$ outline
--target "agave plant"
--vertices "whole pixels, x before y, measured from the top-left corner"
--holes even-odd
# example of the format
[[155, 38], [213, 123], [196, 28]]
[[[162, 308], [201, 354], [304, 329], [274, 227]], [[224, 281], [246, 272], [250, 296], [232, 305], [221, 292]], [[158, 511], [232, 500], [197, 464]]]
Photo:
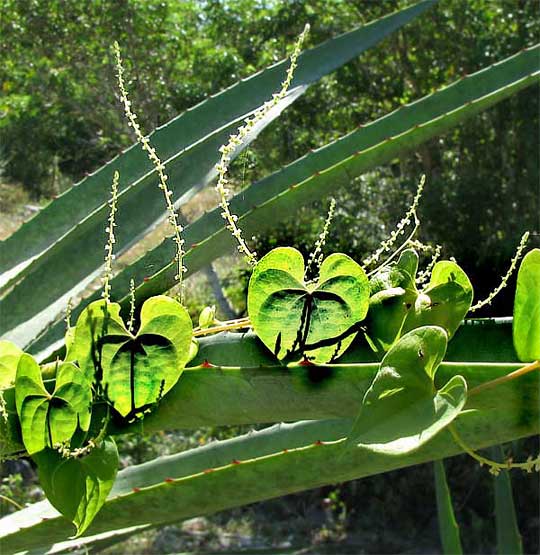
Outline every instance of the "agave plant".
[[[468, 313], [494, 297], [473, 304], [473, 284], [455, 261], [435, 259], [420, 272], [417, 250], [426, 248], [414, 239], [419, 223], [416, 212], [424, 181], [403, 221], [374, 254], [359, 262], [340, 252], [323, 257], [324, 238], [332, 218], [333, 207], [308, 263], [293, 247], [275, 249], [259, 260], [243, 237], [269, 228], [310, 200], [325, 197], [361, 173], [437, 135], [540, 79], [539, 46], [530, 48], [399, 109], [302, 158], [228, 199], [227, 170], [232, 159], [313, 82], [423, 12], [433, 3], [424, 1], [300, 54], [300, 39], [286, 73], [284, 61], [189, 110], [147, 138], [138, 127], [122, 78], [121, 60], [117, 50], [120, 87], [125, 110], [139, 143], [56, 200], [2, 244], [2, 334], [0, 345], [0, 456], [32, 455], [47, 499], [0, 520], [2, 553], [25, 551], [60, 552], [79, 547], [98, 549], [154, 526], [311, 488], [435, 460], [436, 486], [443, 544], [447, 553], [461, 550], [442, 459], [466, 451], [498, 476], [497, 489], [502, 505], [512, 498], [506, 469], [539, 470], [539, 458], [516, 462], [487, 459], [476, 450], [539, 433], [538, 390], [540, 362], [540, 249], [529, 250], [519, 268], [513, 319], [467, 320]], [[236, 244], [253, 268], [248, 291], [248, 318], [215, 324], [211, 311], [204, 312], [196, 329], [181, 301], [164, 294], [186, 276], [200, 269]], [[196, 428], [200, 425], [279, 423], [263, 430], [119, 471], [115, 434]], [[165, 214], [170, 222], [174, 241], [167, 240], [113, 278], [113, 247], [122, 252]], [[220, 206], [182, 230], [174, 210], [216, 176]], [[71, 310], [74, 327], [55, 320], [69, 296], [82, 289], [103, 266], [102, 228], [107, 228], [102, 299], [92, 294]], [[526, 233], [510, 266], [515, 268], [526, 247]], [[156, 175], [166, 203], [154, 194]], [[145, 275], [150, 263], [156, 270], [152, 276]], [[505, 544], [515, 547], [517, 534]], [[59, 260], [67, 270], [58, 275]]]

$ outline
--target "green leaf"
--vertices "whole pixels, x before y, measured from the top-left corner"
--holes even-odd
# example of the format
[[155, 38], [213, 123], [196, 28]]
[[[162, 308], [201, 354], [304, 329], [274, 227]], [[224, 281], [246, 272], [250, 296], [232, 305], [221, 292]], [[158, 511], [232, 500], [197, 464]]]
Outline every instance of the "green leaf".
[[414, 307], [407, 316], [404, 326], [404, 332], [426, 325], [440, 326], [446, 330], [450, 338], [452, 337], [466, 315], [471, 305], [473, 297], [473, 290], [472, 285], [466, 274], [454, 261], [440, 261], [434, 266], [429, 284], [425, 290], [418, 295]]
[[518, 273], [516, 291], [514, 303], [513, 336], [514, 346], [519, 359], [524, 362], [529, 362], [540, 359], [540, 249], [536, 248], [530, 251], [523, 259]]
[[24, 352], [14, 344], [9, 341], [0, 341], [0, 390], [4, 389], [14, 384], [19, 360], [23, 353]]
[[53, 447], [57, 444], [69, 441], [79, 426], [83, 431], [87, 431], [90, 423], [92, 397], [90, 383], [82, 371], [72, 363], [66, 362], [59, 364], [57, 371], [54, 391], [50, 395], [43, 382], [40, 367], [31, 355], [23, 354], [20, 359], [17, 371], [15, 392], [17, 412], [19, 416], [23, 441], [27, 451], [31, 455], [40, 451], [47, 447]]
[[99, 342], [100, 357], [103, 384], [107, 398], [123, 417], [130, 418], [148, 409], [170, 390], [178, 380], [190, 356], [192, 333], [192, 323], [187, 309], [172, 298], [164, 296], [149, 298], [142, 306], [140, 317], [140, 328], [137, 335], [133, 336], [125, 329], [120, 333], [113, 334], [110, 330]]
[[335, 359], [349, 346], [358, 331], [358, 323], [364, 319], [368, 310], [369, 286], [367, 278], [361, 267], [349, 257], [343, 254], [332, 254], [323, 261], [317, 282], [309, 285], [304, 282], [304, 261], [300, 252], [290, 247], [282, 247], [273, 250], [261, 259], [253, 271], [248, 287], [248, 313], [255, 331], [261, 340], [280, 360], [305, 354], [312, 361], [324, 363]]
[[447, 333], [439, 327], [427, 326], [412, 331], [402, 337], [384, 357], [371, 386], [365, 394], [359, 414], [353, 425], [348, 441], [373, 451], [393, 455], [402, 455], [418, 448], [451, 422], [459, 413], [465, 403], [467, 387], [464, 378], [458, 375], [452, 377], [441, 389], [437, 390], [434, 385], [435, 373], [445, 354], [447, 343]]
[[67, 351], [65, 360], [76, 362], [90, 381], [94, 381], [96, 373], [101, 366], [100, 340], [106, 335], [131, 337], [120, 315], [120, 305], [116, 303], [106, 303], [104, 299], [89, 304], [80, 315], [74, 328], [67, 331]]
[[455, 518], [450, 491], [447, 483], [445, 469], [443, 460], [437, 460], [433, 462], [434, 469], [435, 485], [437, 504], [437, 513], [440, 536], [444, 555], [461, 555], [463, 551], [461, 543], [459, 527]]
[[77, 528], [76, 536], [80, 536], [88, 527], [105, 502], [107, 497], [113, 486], [117, 473], [119, 460], [116, 445], [113, 439], [108, 437], [98, 446], [93, 449], [88, 455], [81, 458], [64, 458], [55, 450], [47, 449], [33, 456], [37, 465], [40, 483], [49, 501], [60, 513], [71, 521]]

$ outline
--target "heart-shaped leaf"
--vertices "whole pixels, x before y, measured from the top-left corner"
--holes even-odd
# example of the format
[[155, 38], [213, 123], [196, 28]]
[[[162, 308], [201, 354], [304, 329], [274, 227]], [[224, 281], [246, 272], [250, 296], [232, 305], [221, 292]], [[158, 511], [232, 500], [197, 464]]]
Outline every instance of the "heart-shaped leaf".
[[451, 338], [469, 310], [473, 299], [473, 289], [470, 281], [465, 273], [454, 261], [440, 261], [434, 266], [428, 286], [417, 298], [413, 309], [408, 314], [403, 327], [403, 333], [422, 326], [430, 325], [439, 326], [445, 329]]
[[529, 362], [540, 359], [540, 249], [536, 248], [530, 251], [523, 259], [518, 273], [513, 316], [513, 339], [516, 352], [520, 361]]
[[[168, 296], [157, 296], [149, 299], [143, 304], [140, 315], [140, 327], [136, 336], [132, 335], [124, 325], [119, 314], [119, 306], [114, 304], [106, 305], [109, 317], [106, 316], [105, 304], [102, 300], [91, 304], [81, 323], [77, 322], [77, 327], [71, 356], [81, 357], [84, 364], [92, 368], [97, 365], [106, 397], [123, 417], [130, 418], [142, 413], [169, 391], [177, 381], [190, 356], [192, 333], [192, 324], [188, 311], [178, 302]], [[106, 331], [102, 336], [100, 330]]]
[[70, 328], [66, 334], [66, 345], [67, 351], [65, 361], [75, 361], [91, 382], [97, 377], [101, 378], [101, 359], [100, 342], [104, 336], [111, 335], [130, 336], [120, 315], [120, 305], [116, 303], [107, 303], [103, 300], [99, 300], [88, 305], [81, 313], [74, 328]]
[[343, 254], [332, 254], [322, 262], [318, 282], [311, 284], [304, 283], [304, 261], [300, 252], [291, 247], [281, 247], [271, 251], [258, 262], [250, 279], [248, 291], [248, 312], [253, 328], [263, 343], [281, 360], [287, 357], [298, 357], [303, 354], [316, 363], [324, 363], [334, 360], [350, 345], [359, 328], [359, 324], [366, 316], [369, 299], [369, 284], [363, 269], [349, 257]]
[[447, 345], [447, 335], [444, 329], [434, 326], [426, 326], [407, 333], [391, 348], [382, 361], [372, 384], [366, 393], [358, 416], [349, 435], [348, 441], [373, 451], [393, 455], [400, 455], [418, 448], [445, 427], [458, 415], [465, 403], [467, 387], [464, 378], [456, 375], [438, 391], [433, 384], [436, 371], [445, 354]]
[[112, 438], [108, 437], [98, 446], [93, 449], [88, 455], [81, 458], [73, 458], [65, 459], [55, 450], [47, 449], [37, 454], [33, 457], [37, 465], [40, 483], [49, 501], [60, 513], [71, 521], [77, 528], [77, 536], [81, 535], [87, 528], [104, 503], [114, 483], [118, 468], [118, 453], [115, 443]]
[[54, 391], [50, 394], [43, 383], [40, 367], [31, 355], [23, 354], [20, 358], [17, 370], [15, 392], [16, 406], [19, 417], [24, 445], [30, 455], [42, 450], [70, 440], [78, 427], [85, 432], [90, 425], [92, 395], [91, 385], [82, 371], [75, 365], [69, 362], [59, 363], [57, 370]]
[[0, 390], [8, 388], [15, 383], [16, 374], [19, 361], [23, 353], [21, 349], [11, 342], [3, 340], [0, 343]]

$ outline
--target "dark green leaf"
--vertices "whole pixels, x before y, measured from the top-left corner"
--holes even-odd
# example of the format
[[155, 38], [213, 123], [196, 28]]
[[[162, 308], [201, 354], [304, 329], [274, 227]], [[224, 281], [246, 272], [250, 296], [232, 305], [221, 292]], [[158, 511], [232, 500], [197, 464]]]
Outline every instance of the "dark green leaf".
[[435, 483], [437, 506], [437, 512], [440, 536], [444, 555], [461, 555], [463, 551], [461, 543], [459, 527], [455, 518], [450, 491], [447, 483], [445, 469], [443, 460], [437, 460], [433, 462], [434, 467]]
[[77, 536], [81, 535], [87, 528], [104, 503], [114, 483], [118, 468], [118, 454], [115, 442], [112, 438], [108, 437], [98, 446], [93, 449], [88, 455], [81, 458], [63, 458], [57, 451], [49, 449], [43, 451], [34, 456], [38, 469], [40, 483], [49, 501], [60, 513], [71, 521], [77, 528]]
[[[494, 476], [495, 507], [497, 545], [497, 553], [500, 555], [520, 555], [523, 553], [522, 542], [517, 520], [512, 491], [511, 479], [508, 470], [503, 470], [498, 476]], [[504, 458], [504, 453], [501, 445], [492, 447], [493, 459], [499, 462], [503, 462]]]
[[473, 288], [466, 274], [454, 261], [439, 261], [433, 269], [430, 281], [426, 289], [418, 295], [414, 308], [407, 316], [404, 326], [404, 332], [423, 326], [428, 325], [440, 326], [445, 329], [451, 338], [466, 315], [471, 305], [473, 297]]

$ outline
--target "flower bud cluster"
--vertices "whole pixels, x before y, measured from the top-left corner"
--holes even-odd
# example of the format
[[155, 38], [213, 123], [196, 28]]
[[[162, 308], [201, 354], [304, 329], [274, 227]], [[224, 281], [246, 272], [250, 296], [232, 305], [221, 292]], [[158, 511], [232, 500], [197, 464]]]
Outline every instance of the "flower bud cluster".
[[130, 333], [133, 332], [134, 325], [135, 309], [135, 285], [134, 280], [132, 277], [130, 280], [130, 289], [129, 293], [130, 301], [130, 311], [128, 323], [128, 330]]
[[179, 285], [181, 301], [183, 298], [183, 284], [182, 282], [183, 274], [187, 269], [183, 266], [184, 250], [184, 240], [182, 237], [183, 228], [179, 222], [172, 200], [173, 192], [168, 188], [167, 183], [168, 177], [165, 172], [165, 167], [154, 148], [147, 137], [143, 133], [137, 120], [137, 116], [132, 110], [124, 80], [124, 70], [121, 57], [119, 45], [115, 41], [114, 48], [116, 59], [117, 78], [120, 94], [128, 124], [133, 130], [139, 143], [154, 166], [159, 178], [159, 187], [163, 193], [166, 204], [168, 215], [167, 220], [173, 231], [173, 237], [176, 247], [175, 261], [176, 265], [176, 270], [175, 279]]
[[[105, 266], [102, 280], [103, 284], [103, 289], [102, 296], [105, 300], [107, 304], [110, 303], [110, 295], [111, 287], [110, 282], [112, 278], [112, 263], [114, 259], [114, 255], [113, 253], [115, 241], [114, 229], [116, 226], [115, 219], [115, 215], [117, 211], [118, 187], [119, 181], [119, 172], [115, 170], [113, 177], [111, 191], [111, 198], [109, 202], [110, 210], [107, 228], [106, 226], [107, 242], [105, 246]], [[71, 309], [69, 303], [67, 313], [70, 313]], [[66, 313], [66, 324], [68, 321], [68, 317]]]
[[273, 94], [272, 99], [266, 102], [255, 111], [253, 115], [244, 120], [244, 125], [238, 128], [237, 133], [230, 136], [228, 142], [219, 149], [221, 156], [216, 168], [218, 179], [215, 187], [220, 199], [219, 204], [222, 210], [222, 216], [225, 221], [225, 226], [231, 233], [238, 243], [238, 251], [246, 256], [248, 263], [253, 266], [257, 263], [257, 253], [250, 250], [242, 235], [242, 231], [237, 225], [238, 217], [230, 212], [229, 197], [230, 191], [227, 187], [228, 183], [227, 174], [232, 157], [238, 147], [242, 145], [250, 132], [285, 96], [293, 78], [294, 72], [297, 66], [297, 61], [303, 43], [309, 31], [309, 25], [306, 25], [298, 39], [290, 59], [290, 64], [285, 79], [281, 85], [281, 90], [277, 93]]
[[[441, 254], [442, 249], [441, 245], [436, 245], [434, 248], [429, 245], [424, 245], [431, 248], [433, 254], [430, 261], [426, 267], [419, 273], [416, 279], [416, 284], [419, 286], [423, 285], [430, 277], [433, 269], [439, 258]], [[416, 244], [419, 242], [415, 242]]]

